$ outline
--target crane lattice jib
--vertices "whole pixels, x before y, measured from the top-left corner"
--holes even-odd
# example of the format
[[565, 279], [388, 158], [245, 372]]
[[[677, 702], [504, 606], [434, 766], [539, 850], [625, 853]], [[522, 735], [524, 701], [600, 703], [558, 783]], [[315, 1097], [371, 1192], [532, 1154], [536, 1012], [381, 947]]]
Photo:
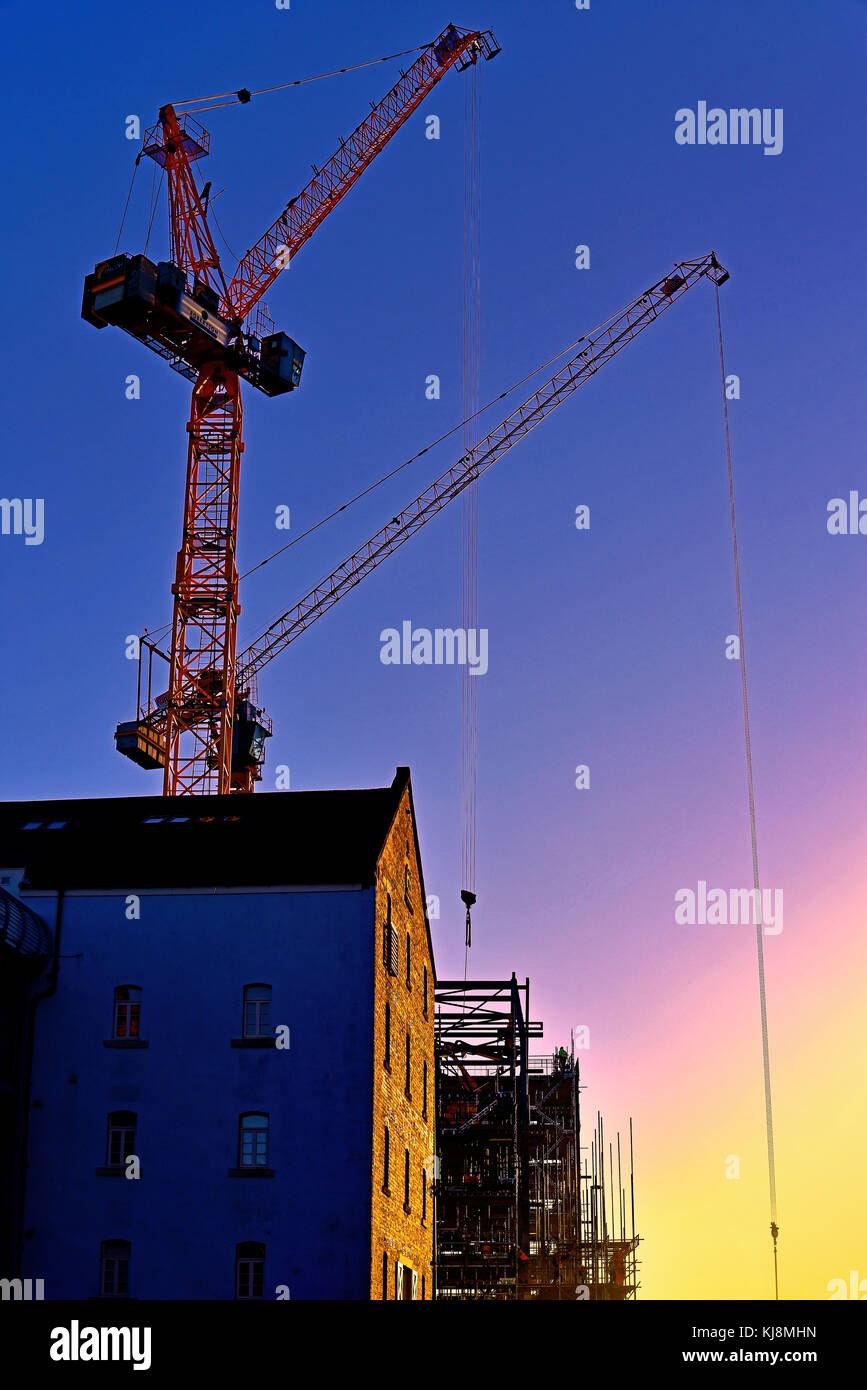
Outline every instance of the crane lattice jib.
[[633, 340], [704, 275], [721, 285], [729, 276], [712, 253], [700, 259], [681, 263], [668, 275], [601, 327], [569, 362], [435, 482], [296, 605], [277, 620], [238, 658], [238, 684], [246, 684], [272, 659], [456, 497], [628, 343]]
[[480, 50], [486, 58], [498, 52], [491, 34], [449, 26], [421, 55], [321, 169], [252, 248], [241, 259], [221, 308], [227, 319], [243, 320], [303, 245], [405, 121], [415, 111], [450, 67], [475, 59]]

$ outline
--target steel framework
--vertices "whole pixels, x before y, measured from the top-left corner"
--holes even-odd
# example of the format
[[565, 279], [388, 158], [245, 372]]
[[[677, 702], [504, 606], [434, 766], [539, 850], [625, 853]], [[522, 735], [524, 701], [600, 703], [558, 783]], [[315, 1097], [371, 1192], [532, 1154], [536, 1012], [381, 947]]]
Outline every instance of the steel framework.
[[231, 775], [233, 712], [235, 708], [236, 625], [239, 608], [236, 552], [237, 519], [242, 441], [242, 407], [239, 377], [219, 363], [204, 366], [193, 391], [189, 434], [185, 510], [173, 592], [174, 602], [169, 691], [166, 706], [164, 794], [207, 794], [213, 787], [251, 790], [253, 785]]
[[613, 1154], [606, 1162], [603, 1123], [600, 1115], [586, 1159], [582, 1159], [579, 1067], [573, 1047], [544, 1058], [530, 1054], [530, 1040], [542, 1036], [542, 1023], [529, 1021], [529, 980], [519, 986], [514, 975], [508, 981], [441, 981], [436, 988], [436, 1086], [439, 1171], [434, 1183], [436, 1239], [436, 1296], [464, 1301], [567, 1300], [613, 1301], [634, 1298], [638, 1287], [630, 1124], [629, 1176], [631, 1231], [627, 1231], [626, 1194], [622, 1182], [620, 1139], [617, 1135], [617, 1197], [615, 1202]]

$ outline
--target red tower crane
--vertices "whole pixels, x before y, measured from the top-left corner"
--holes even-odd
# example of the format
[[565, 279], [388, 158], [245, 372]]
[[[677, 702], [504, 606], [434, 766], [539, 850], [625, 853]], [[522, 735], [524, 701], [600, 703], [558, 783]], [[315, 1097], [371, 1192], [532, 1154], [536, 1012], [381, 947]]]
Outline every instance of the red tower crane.
[[[380, 530], [262, 633], [238, 658], [237, 679], [246, 689], [253, 685], [260, 671], [272, 660], [487, 470], [629, 343], [636, 338], [703, 277], [720, 286], [730, 277], [713, 252], [701, 258], [676, 264], [672, 271], [619, 312], [579, 341], [580, 349], [547, 381]], [[143, 693], [140, 667], [138, 718], [128, 726], [142, 766], [157, 766], [157, 761], [146, 763], [147, 749], [161, 746], [166, 717], [160, 698], [152, 698], [152, 657], [170, 657], [144, 637], [141, 643], [148, 653], [147, 686]], [[260, 724], [257, 737], [251, 741], [251, 756], [264, 757], [264, 729]]]
[[[450, 68], [462, 69], [500, 52], [492, 33], [448, 26], [415, 62], [241, 260], [228, 284], [208, 225], [207, 200], [198, 190], [192, 165], [208, 153], [209, 135], [191, 113], [164, 106], [142, 148], [167, 174], [171, 260], [155, 264], [142, 255], [118, 255], [99, 263], [85, 281], [82, 317], [99, 328], [115, 324], [151, 348], [194, 383], [190, 417], [183, 530], [172, 591], [174, 601], [168, 690], [160, 699], [158, 718], [118, 725], [117, 748], [144, 767], [163, 767], [165, 795], [250, 791], [261, 775], [262, 747], [269, 730], [266, 716], [252, 703], [250, 687], [238, 678], [236, 632], [239, 605], [236, 548], [242, 443], [241, 378], [271, 397], [299, 386], [305, 352], [283, 332], [260, 338], [248, 329], [249, 314], [291, 259]], [[252, 94], [242, 89], [237, 100], [247, 102]]]

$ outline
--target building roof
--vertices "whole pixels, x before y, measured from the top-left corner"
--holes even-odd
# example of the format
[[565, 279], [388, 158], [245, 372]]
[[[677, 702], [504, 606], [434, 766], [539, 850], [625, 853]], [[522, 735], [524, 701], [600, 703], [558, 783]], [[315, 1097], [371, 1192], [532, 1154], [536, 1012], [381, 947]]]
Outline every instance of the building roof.
[[347, 790], [301, 791], [175, 798], [147, 797], [0, 802], [0, 865], [26, 868], [23, 887], [72, 890], [79, 889], [133, 891], [137, 888], [163, 888], [370, 885], [374, 880], [377, 861], [409, 777], [409, 768], [398, 768], [391, 787]]

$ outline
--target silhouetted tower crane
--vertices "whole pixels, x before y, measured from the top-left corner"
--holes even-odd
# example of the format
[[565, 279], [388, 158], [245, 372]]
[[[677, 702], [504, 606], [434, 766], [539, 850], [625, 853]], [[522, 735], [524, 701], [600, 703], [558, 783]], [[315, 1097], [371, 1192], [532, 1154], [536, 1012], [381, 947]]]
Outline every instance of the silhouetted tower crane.
[[[118, 255], [98, 264], [85, 281], [82, 316], [97, 327], [118, 325], [162, 356], [174, 369], [193, 382], [182, 541], [176, 566], [168, 691], [160, 698], [157, 718], [118, 725], [116, 740], [119, 750], [146, 768], [163, 767], [165, 795], [252, 790], [260, 775], [269, 724], [236, 664], [236, 630], [239, 605], [236, 547], [242, 444], [242, 378], [270, 397], [299, 386], [305, 352], [283, 332], [260, 337], [250, 330], [250, 313], [304, 243], [451, 67], [464, 68], [500, 52], [491, 33], [448, 26], [415, 62], [241, 260], [228, 284], [208, 225], [207, 192], [198, 193], [193, 165], [208, 153], [209, 135], [191, 113], [164, 106], [142, 149], [165, 171], [168, 189], [171, 260], [155, 264], [142, 255]], [[242, 89], [236, 97], [246, 103], [252, 94]]]

